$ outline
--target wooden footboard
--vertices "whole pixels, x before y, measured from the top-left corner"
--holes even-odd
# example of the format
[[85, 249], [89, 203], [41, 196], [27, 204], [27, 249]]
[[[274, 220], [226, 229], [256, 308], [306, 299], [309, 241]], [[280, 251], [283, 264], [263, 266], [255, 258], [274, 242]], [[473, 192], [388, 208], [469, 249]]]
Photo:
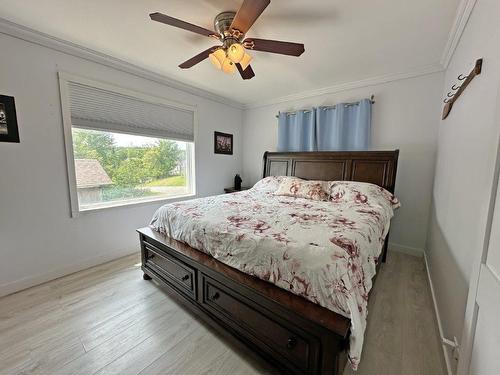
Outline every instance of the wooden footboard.
[[345, 364], [350, 322], [347, 318], [323, 308], [273, 285], [229, 267], [207, 255], [186, 245], [162, 235], [148, 228], [139, 229], [142, 254], [142, 269], [146, 280], [153, 279], [171, 295], [211, 325], [224, 329], [224, 334], [239, 340], [281, 371], [288, 374], [322, 374], [341, 375]]

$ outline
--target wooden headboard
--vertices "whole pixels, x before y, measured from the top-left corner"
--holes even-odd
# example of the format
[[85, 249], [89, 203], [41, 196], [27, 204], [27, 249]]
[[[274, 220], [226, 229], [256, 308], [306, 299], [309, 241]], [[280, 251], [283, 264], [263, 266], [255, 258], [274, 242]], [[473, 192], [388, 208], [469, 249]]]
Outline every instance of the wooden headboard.
[[394, 194], [399, 149], [394, 151], [343, 151], [321, 152], [265, 152], [264, 157], [264, 177], [271, 176], [293, 176], [310, 180], [346, 180], [372, 183], [381, 186]]

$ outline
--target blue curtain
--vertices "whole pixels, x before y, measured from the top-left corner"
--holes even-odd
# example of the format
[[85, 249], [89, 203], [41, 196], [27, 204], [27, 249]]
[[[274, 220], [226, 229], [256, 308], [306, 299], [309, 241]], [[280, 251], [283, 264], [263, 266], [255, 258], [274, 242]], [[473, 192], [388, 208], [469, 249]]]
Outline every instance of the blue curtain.
[[315, 110], [311, 110], [309, 111], [299, 111], [292, 113], [279, 113], [278, 130], [278, 151], [317, 151], [315, 123]]
[[348, 150], [365, 150], [369, 149], [371, 140], [371, 119], [372, 103], [370, 99], [365, 99], [356, 104], [350, 104], [340, 103], [333, 107], [320, 107], [316, 109], [316, 129], [317, 151], [323, 151]]
[[291, 113], [280, 113], [278, 124], [278, 151], [324, 151], [347, 150], [366, 150], [370, 148], [371, 142], [371, 129], [372, 103], [370, 99], [363, 99], [359, 103], [353, 104], [341, 103], [331, 107], [320, 107], [307, 111], [299, 111]]

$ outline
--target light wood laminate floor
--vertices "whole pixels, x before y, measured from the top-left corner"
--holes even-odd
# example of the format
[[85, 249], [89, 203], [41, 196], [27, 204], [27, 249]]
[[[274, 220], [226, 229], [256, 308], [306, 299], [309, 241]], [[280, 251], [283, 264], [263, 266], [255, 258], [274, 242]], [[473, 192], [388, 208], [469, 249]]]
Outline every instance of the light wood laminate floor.
[[[0, 299], [0, 374], [232, 374], [273, 374], [277, 373], [242, 345], [219, 338], [216, 331], [201, 323], [173, 301], [152, 282], [143, 280], [137, 255], [92, 268]], [[423, 259], [397, 253], [390, 253], [387, 264], [383, 266], [370, 300], [369, 321], [359, 375], [444, 375], [442, 358]], [[354, 373], [346, 369], [346, 375]]]

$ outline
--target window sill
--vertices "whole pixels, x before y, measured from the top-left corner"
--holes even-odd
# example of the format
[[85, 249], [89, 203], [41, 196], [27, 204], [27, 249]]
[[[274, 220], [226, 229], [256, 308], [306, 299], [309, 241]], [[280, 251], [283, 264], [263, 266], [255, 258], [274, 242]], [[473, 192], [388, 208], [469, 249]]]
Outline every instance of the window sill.
[[149, 197], [141, 199], [136, 199], [124, 200], [112, 202], [104, 202], [101, 204], [95, 204], [86, 208], [80, 208], [79, 211], [72, 211], [72, 217], [77, 217], [82, 214], [97, 212], [108, 209], [115, 208], [124, 208], [134, 206], [138, 206], [158, 202], [165, 204], [190, 199], [196, 198], [196, 193], [189, 193], [187, 194], [168, 197]]

